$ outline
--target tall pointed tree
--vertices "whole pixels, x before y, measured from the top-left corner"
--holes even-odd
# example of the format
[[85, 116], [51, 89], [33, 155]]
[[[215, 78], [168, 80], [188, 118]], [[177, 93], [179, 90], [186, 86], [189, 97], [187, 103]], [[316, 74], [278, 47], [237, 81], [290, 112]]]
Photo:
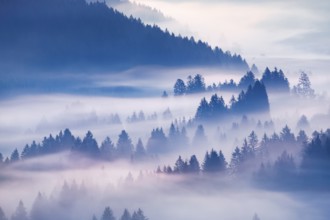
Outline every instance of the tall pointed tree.
[[131, 215], [127, 209], [125, 209], [122, 216], [121, 216], [120, 220], [132, 220], [132, 219]]
[[119, 136], [117, 143], [117, 152], [119, 157], [126, 158], [130, 158], [132, 154], [133, 149], [133, 145], [131, 140], [126, 131], [124, 129]]
[[114, 218], [113, 212], [109, 206], [107, 207], [106, 207], [101, 218], [101, 220], [116, 220], [115, 216]]
[[15, 212], [12, 217], [11, 220], [27, 220], [29, 219], [27, 213], [26, 209], [22, 201], [19, 201], [18, 207], [17, 207]]

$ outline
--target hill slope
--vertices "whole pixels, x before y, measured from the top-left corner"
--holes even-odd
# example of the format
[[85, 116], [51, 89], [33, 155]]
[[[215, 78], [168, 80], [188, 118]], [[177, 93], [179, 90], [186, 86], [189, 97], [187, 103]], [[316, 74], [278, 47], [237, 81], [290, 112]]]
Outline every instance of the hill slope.
[[213, 49], [201, 41], [196, 42], [192, 39], [175, 36], [155, 26], [145, 25], [139, 20], [127, 17], [111, 8], [107, 7], [105, 3], [87, 3], [83, 0], [0, 0], [0, 67], [21, 67], [54, 68], [79, 67], [124, 68], [139, 65], [165, 65], [169, 66], [196, 65], [217, 65], [225, 68], [248, 69], [247, 63], [238, 55], [231, 55], [217, 48]]

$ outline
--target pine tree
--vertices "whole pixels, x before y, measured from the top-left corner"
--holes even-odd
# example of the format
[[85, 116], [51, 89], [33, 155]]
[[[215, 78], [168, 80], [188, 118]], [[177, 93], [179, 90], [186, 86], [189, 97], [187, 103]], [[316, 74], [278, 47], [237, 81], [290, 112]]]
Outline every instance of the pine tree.
[[195, 119], [198, 121], [206, 121], [210, 119], [210, 107], [208, 103], [205, 98], [203, 98], [200, 103], [198, 107], [195, 115]]
[[220, 172], [222, 172], [226, 170], [227, 168], [227, 163], [225, 158], [221, 150], [220, 149], [219, 156], [219, 168], [218, 168]]
[[147, 220], [149, 219], [145, 217], [143, 211], [140, 209], [137, 210], [139, 211], [135, 211], [132, 216], [132, 220]]
[[256, 149], [258, 145], [258, 138], [255, 132], [253, 130], [248, 137], [248, 141], [249, 145], [250, 146], [252, 151], [254, 152]]
[[126, 209], [125, 209], [122, 216], [121, 216], [120, 220], [131, 220], [132, 218], [128, 210]]
[[133, 146], [132, 142], [127, 133], [124, 129], [119, 136], [119, 138], [117, 142], [117, 148], [118, 156], [125, 158], [129, 158], [131, 155], [133, 150]]
[[101, 218], [101, 220], [116, 220], [115, 216], [114, 218], [113, 212], [109, 206], [107, 207], [106, 207]]
[[186, 86], [183, 80], [181, 79], [177, 79], [177, 80], [174, 86], [174, 95], [177, 96], [184, 95], [186, 92]]
[[72, 148], [75, 144], [75, 139], [70, 130], [69, 129], [65, 129], [63, 135], [62, 133], [62, 136], [60, 132], [59, 138], [60, 144], [58, 150], [61, 150], [72, 149]]
[[81, 148], [82, 152], [87, 154], [89, 156], [94, 157], [98, 157], [100, 152], [98, 146], [97, 142], [96, 141], [93, 136], [92, 132], [88, 131], [82, 142], [82, 144]]
[[17, 207], [15, 212], [12, 217], [11, 220], [28, 220], [28, 216], [26, 210], [22, 201], [20, 201], [18, 207]]
[[35, 200], [32, 206], [32, 208], [30, 214], [32, 220], [42, 220], [47, 219], [48, 214], [49, 216], [48, 210], [47, 203], [46, 199], [42, 196], [40, 192], [39, 191], [38, 195]]
[[106, 137], [104, 141], [102, 143], [100, 149], [101, 157], [104, 159], [109, 161], [114, 159], [115, 157], [115, 151], [116, 151], [113, 143], [109, 137]]
[[135, 154], [134, 155], [134, 159], [141, 160], [146, 157], [146, 151], [143, 144], [141, 139], [139, 137], [138, 142], [136, 146]]
[[20, 157], [19, 159], [19, 154], [17, 149], [15, 149], [12, 153], [10, 158], [10, 162], [14, 162], [19, 161]]
[[301, 72], [297, 86], [294, 86], [293, 91], [295, 94], [301, 97], [307, 98], [311, 98], [315, 97], [315, 93], [313, 89], [311, 87], [311, 83], [308, 76], [305, 72]]
[[21, 152], [21, 157], [23, 160], [29, 158], [30, 156], [30, 147], [27, 143], [23, 149], [22, 154]]
[[282, 130], [280, 134], [280, 138], [283, 142], [288, 143], [294, 143], [295, 141], [295, 137], [293, 133], [292, 133], [290, 128], [286, 125]]
[[248, 71], [240, 80], [239, 84], [238, 85], [239, 88], [244, 90], [248, 88], [248, 86], [252, 86], [255, 82], [256, 81], [254, 73], [252, 71]]
[[151, 133], [151, 136], [148, 140], [147, 145], [147, 149], [148, 153], [155, 154], [164, 153], [168, 152], [168, 141], [164, 133], [162, 128], [155, 128], [157, 129], [153, 129]]
[[219, 153], [219, 154], [214, 150], [212, 149], [210, 153], [206, 153], [203, 165], [203, 171], [206, 172], [222, 172], [226, 170], [227, 164], [227, 163], [221, 150]]
[[184, 172], [185, 164], [180, 155], [179, 157], [175, 163], [174, 170], [175, 173], [182, 173]]
[[168, 95], [166, 91], [163, 91], [162, 96], [160, 97], [164, 98], [168, 98]]
[[241, 170], [240, 169], [242, 158], [242, 156], [239, 148], [237, 146], [232, 154], [232, 156], [230, 164], [230, 168], [232, 173], [237, 173]]
[[194, 155], [192, 156], [191, 157], [189, 161], [189, 167], [188, 171], [191, 173], [199, 173], [200, 171], [200, 165], [198, 161], [196, 156]]

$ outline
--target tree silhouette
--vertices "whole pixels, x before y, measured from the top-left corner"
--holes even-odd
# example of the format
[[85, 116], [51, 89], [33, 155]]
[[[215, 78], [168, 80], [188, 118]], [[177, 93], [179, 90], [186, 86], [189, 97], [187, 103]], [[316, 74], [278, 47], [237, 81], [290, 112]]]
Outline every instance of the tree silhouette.
[[109, 206], [107, 207], [106, 207], [101, 218], [101, 220], [116, 220], [115, 216], [114, 218], [113, 212]]
[[151, 137], [148, 139], [147, 146], [147, 151], [152, 154], [156, 154], [169, 152], [168, 151], [168, 141], [164, 133], [162, 128], [155, 128], [157, 129], [153, 129], [151, 133]]
[[255, 74], [259, 74], [259, 70], [255, 64], [253, 64], [250, 70], [252, 72]]
[[293, 91], [297, 96], [307, 98], [311, 98], [315, 97], [315, 93], [313, 89], [311, 88], [311, 84], [310, 80], [308, 76], [305, 72], [301, 72], [299, 79], [298, 85], [294, 86]]
[[246, 90], [250, 85], [253, 86], [256, 80], [254, 73], [252, 71], [248, 71], [240, 80], [239, 85], [238, 83], [238, 88], [244, 90]]
[[96, 141], [93, 136], [93, 134], [89, 131], [88, 131], [82, 142], [81, 149], [81, 151], [89, 156], [94, 157], [98, 157], [100, 152], [99, 151], [98, 145]]
[[145, 217], [143, 211], [140, 209], [137, 210], [139, 211], [135, 211], [132, 216], [132, 220], [147, 220], [149, 219]]
[[47, 201], [45, 197], [44, 199], [44, 195], [43, 197], [39, 191], [38, 195], [35, 200], [32, 206], [31, 213], [30, 211], [30, 216], [32, 220], [43, 220], [48, 218], [49, 214], [47, 205]]
[[12, 216], [11, 220], [28, 220], [28, 216], [26, 210], [22, 201], [19, 201], [18, 208], [17, 206], [16, 210]]
[[104, 141], [102, 143], [100, 149], [101, 157], [104, 159], [109, 161], [114, 159], [116, 155], [115, 156], [116, 150], [113, 143], [109, 137], [106, 137]]
[[194, 155], [192, 155], [189, 161], [188, 172], [191, 173], [199, 173], [200, 171], [200, 166], [199, 161], [198, 161], [196, 156]]
[[10, 158], [10, 162], [15, 162], [19, 161], [20, 157], [19, 159], [19, 154], [17, 149], [15, 149], [12, 153]]
[[176, 83], [174, 85], [174, 95], [177, 96], [184, 95], [186, 92], [186, 86], [183, 80], [181, 79], [177, 79]]
[[188, 76], [188, 80], [186, 90], [187, 93], [193, 93], [204, 92], [206, 90], [205, 87], [204, 79], [202, 75], [198, 74], [196, 74], [193, 79], [191, 76]]
[[212, 149], [210, 153], [207, 152], [204, 159], [203, 167], [203, 171], [206, 172], [221, 172], [225, 171], [227, 167], [227, 163], [221, 150], [219, 153], [219, 154], [215, 151]]
[[120, 219], [121, 220], [131, 220], [132, 218], [128, 210], [126, 209], [125, 209]]
[[185, 163], [182, 159], [180, 155], [179, 157], [175, 163], [174, 169], [173, 169], [175, 173], [184, 173], [186, 170], [186, 165], [188, 164], [185, 164]]
[[147, 154], [141, 139], [139, 137], [138, 142], [136, 146], [136, 149], [134, 153], [134, 159], [137, 160], [141, 160], [146, 159], [144, 158], [148, 155]]
[[287, 78], [285, 76], [282, 70], [277, 70], [277, 68], [273, 69], [275, 70], [271, 72], [267, 67], [264, 72], [262, 76], [261, 81], [263, 82], [266, 87], [268, 92], [284, 92], [288, 93], [290, 91], [289, 82]]
[[130, 158], [131, 154], [132, 154], [133, 146], [132, 142], [127, 133], [124, 129], [119, 136], [117, 143], [117, 152], [119, 157], [128, 158]]

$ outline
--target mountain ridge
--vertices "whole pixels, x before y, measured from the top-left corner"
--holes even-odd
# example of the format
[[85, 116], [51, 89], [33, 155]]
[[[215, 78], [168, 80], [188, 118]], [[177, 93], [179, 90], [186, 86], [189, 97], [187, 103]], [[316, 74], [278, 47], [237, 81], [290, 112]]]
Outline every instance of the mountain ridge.
[[219, 48], [211, 48], [208, 44], [201, 41], [196, 41], [192, 38], [177, 36], [166, 31], [162, 31], [158, 26], [144, 25], [141, 20], [126, 16], [101, 2], [88, 3], [83, 0], [0, 0], [0, 47], [0, 66], [7, 66], [14, 69], [17, 65], [26, 68], [33, 67], [51, 69], [73, 67], [87, 68], [91, 67], [114, 68], [128, 68], [141, 65], [182, 66], [217, 66], [228, 69], [248, 69], [248, 63], [239, 55], [232, 55], [228, 52], [224, 52]]

